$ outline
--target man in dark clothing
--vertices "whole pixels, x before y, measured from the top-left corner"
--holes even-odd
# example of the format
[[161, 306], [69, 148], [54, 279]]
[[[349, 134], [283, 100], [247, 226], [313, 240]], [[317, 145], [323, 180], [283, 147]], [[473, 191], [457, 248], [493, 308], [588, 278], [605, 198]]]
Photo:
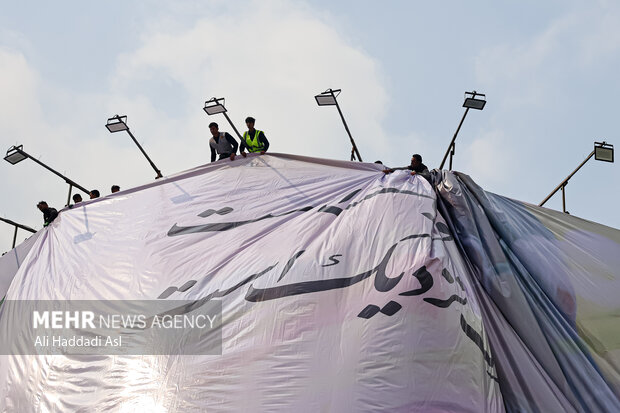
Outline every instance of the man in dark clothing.
[[427, 167], [422, 162], [422, 156], [418, 154], [412, 155], [410, 166], [405, 167], [389, 168], [382, 171], [387, 174], [394, 172], [396, 170], [410, 170], [412, 175], [418, 174], [424, 177], [428, 180], [430, 180], [430, 173]]
[[234, 138], [227, 132], [219, 132], [219, 128], [217, 123], [213, 122], [208, 125], [213, 138], [209, 139], [209, 143], [211, 154], [211, 162], [214, 162], [216, 158], [216, 152], [219, 156], [218, 161], [229, 157], [231, 161], [234, 160], [238, 148], [238, 144]]
[[252, 117], [246, 117], [246, 124], [248, 128], [248, 131], [244, 132], [240, 147], [240, 153], [246, 158], [246, 154], [243, 150], [247, 148], [248, 152], [253, 153], [260, 152], [260, 154], [265, 154], [269, 147], [269, 143], [263, 131], [257, 130], [254, 129], [255, 119]]
[[76, 193], [77, 194], [74, 194], [72, 198], [74, 203], [75, 204], [69, 205], [68, 205], [70, 209], [77, 205], [83, 202], [82, 196], [80, 194]]
[[47, 203], [44, 201], [42, 201], [37, 204], [38, 209], [42, 212], [43, 212], [44, 222], [44, 227], [48, 226], [58, 215], [58, 213], [56, 209], [49, 207]]

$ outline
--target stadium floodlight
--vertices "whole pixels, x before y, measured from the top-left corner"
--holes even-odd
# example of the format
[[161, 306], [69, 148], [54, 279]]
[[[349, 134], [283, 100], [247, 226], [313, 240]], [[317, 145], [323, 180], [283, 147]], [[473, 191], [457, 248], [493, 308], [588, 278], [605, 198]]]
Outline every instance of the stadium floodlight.
[[90, 192], [85, 188], [74, 181], [63, 175], [39, 160], [31, 156], [23, 150], [23, 145], [18, 146], [13, 146], [7, 150], [6, 155], [4, 159], [8, 162], [14, 165], [28, 158], [63, 179], [69, 186], [69, 194], [68, 198], [67, 205], [69, 205], [71, 196], [72, 188], [75, 187], [87, 194]]
[[14, 146], [10, 148], [7, 151], [6, 155], [4, 159], [8, 162], [14, 165], [28, 158], [28, 155], [24, 152], [22, 151], [23, 145], [19, 145], [18, 147]]
[[362, 160], [361, 156], [347, 124], [344, 117], [339, 105], [338, 106], [337, 97], [341, 92], [341, 89], [327, 89], [326, 91], [314, 96], [318, 106], [336, 106], [340, 115], [342, 121], [346, 131], [350, 139], [352, 145], [351, 156], [352, 162], [357, 156], [357, 160], [361, 162]]
[[160, 171], [153, 162], [139, 143], [135, 137], [131, 132], [129, 127], [127, 124], [127, 116], [125, 115], [122, 116], [116, 115], [107, 120], [106, 127], [111, 133], [126, 131], [140, 150], [156, 173], [157, 174], [155, 179], [162, 178], [163, 176]]
[[[338, 92], [338, 95], [341, 91], [342, 90], [331, 91], [329, 88], [328, 91], [327, 91], [315, 96], [315, 99], [318, 105], [321, 106], [337, 105], [337, 102], [335, 93]], [[330, 91], [330, 93], [327, 92]]]
[[[471, 92], [465, 92], [465, 99], [462, 107], [469, 108], [479, 110], [483, 109], [486, 103], [486, 96], [483, 94], [476, 93], [476, 91]], [[483, 98], [481, 99], [477, 97]]]
[[605, 142], [595, 142], [595, 149], [594, 147], [595, 155], [595, 160], [614, 163], [614, 150], [613, 145], [609, 144]]
[[460, 122], [441, 163], [439, 168], [442, 169], [444, 166], [448, 156], [450, 154], [449, 170], [452, 170], [452, 165], [453, 157], [455, 153], [455, 142], [458, 134], [467, 114], [470, 109], [483, 110], [486, 104], [486, 95], [479, 93], [474, 90], [473, 92], [465, 92], [465, 97], [463, 105], [466, 109]]
[[8, 219], [0, 217], [0, 221], [4, 222], [15, 227], [12, 245], [12, 249], [15, 248], [16, 244], [17, 236], [18, 229], [22, 229], [32, 233], [36, 233], [36, 230], [33, 229], [27, 226], [20, 224]]
[[215, 97], [205, 102], [204, 110], [208, 115], [212, 115], [220, 113], [223, 113], [228, 112], [227, 111], [224, 105], [226, 99], [222, 98], [215, 98]]
[[543, 206], [557, 191], [562, 190], [562, 195], [563, 213], [569, 213], [566, 209], [565, 188], [570, 180], [576, 173], [579, 170], [594, 156], [596, 160], [607, 162], [614, 162], [614, 154], [613, 145], [604, 142], [594, 142], [594, 149], [582, 163], [566, 178], [538, 205]]
[[115, 117], [109, 118], [107, 122], [106, 127], [111, 133], [122, 131], [129, 130], [129, 129], [126, 122], [127, 118], [127, 116], [120, 116], [116, 115]]
[[232, 122], [228, 115], [227, 116], [227, 111], [224, 105], [225, 101], [225, 98], [217, 98], [213, 97], [205, 102], [205, 105], [203, 109], [209, 116], [221, 113], [223, 114], [234, 131], [240, 140], [242, 142], [242, 136]]

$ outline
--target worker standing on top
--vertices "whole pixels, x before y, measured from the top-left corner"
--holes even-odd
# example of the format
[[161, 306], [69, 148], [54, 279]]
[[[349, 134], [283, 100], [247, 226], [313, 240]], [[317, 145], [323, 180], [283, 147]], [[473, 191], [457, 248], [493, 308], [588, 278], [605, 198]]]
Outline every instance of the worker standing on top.
[[48, 226], [48, 225], [56, 219], [58, 215], [58, 211], [54, 208], [49, 207], [46, 201], [41, 201], [37, 204], [37, 208], [43, 213], [44, 221], [44, 227]]
[[209, 139], [209, 143], [211, 154], [211, 162], [214, 162], [216, 158], [216, 151], [219, 156], [218, 160], [230, 157], [230, 161], [234, 160], [238, 147], [237, 141], [227, 132], [219, 132], [219, 128], [217, 123], [213, 122], [208, 125], [213, 138]]
[[269, 147], [269, 143], [263, 131], [257, 130], [254, 128], [255, 120], [253, 117], [246, 117], [246, 124], [248, 128], [248, 131], [244, 132], [243, 137], [241, 141], [240, 150], [241, 155], [246, 156], [244, 149], [247, 148], [248, 152], [253, 153], [259, 152], [263, 154], [267, 151]]
[[388, 168], [383, 170], [384, 174], [388, 174], [392, 173], [396, 170], [410, 170], [412, 175], [418, 174], [430, 181], [431, 177], [430, 173], [426, 165], [422, 163], [422, 156], [419, 154], [413, 154], [409, 166], [396, 168]]

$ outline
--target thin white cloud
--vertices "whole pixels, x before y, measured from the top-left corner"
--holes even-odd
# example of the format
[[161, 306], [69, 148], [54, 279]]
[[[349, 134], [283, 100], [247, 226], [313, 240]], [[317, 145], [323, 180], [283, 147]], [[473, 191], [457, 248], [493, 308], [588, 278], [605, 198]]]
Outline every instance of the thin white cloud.
[[489, 189], [503, 182], [509, 177], [510, 171], [515, 169], [518, 162], [513, 157], [514, 152], [504, 134], [501, 130], [495, 130], [484, 133], [474, 140], [471, 144], [466, 146], [458, 160], [462, 167], [455, 167], [456, 170], [464, 171], [474, 179], [480, 185], [484, 188]]
[[528, 41], [515, 44], [507, 44], [497, 45], [487, 50], [483, 50], [476, 60], [476, 74], [479, 79], [483, 79], [487, 82], [508, 82], [540, 70], [542, 66], [555, 64], [551, 59], [566, 39], [566, 35], [572, 35], [575, 25], [579, 23], [579, 17], [571, 14], [555, 21], [543, 31]]
[[607, 7], [601, 15], [597, 14], [583, 23], [587, 29], [580, 38], [578, 48], [581, 61], [588, 66], [595, 64], [600, 64], [610, 58], [616, 58], [620, 48], [620, 3], [614, 2]]
[[477, 79], [488, 86], [497, 86], [511, 91], [511, 98], [519, 100], [529, 93], [531, 98], [527, 100], [527, 104], [541, 103], [545, 95], [544, 91], [550, 87], [556, 87], [557, 79], [580, 70], [585, 66], [597, 62], [602, 58], [616, 58], [620, 47], [620, 5], [616, 2], [604, 2], [598, 9], [586, 5], [576, 8], [553, 20], [537, 34], [529, 38], [502, 44], [496, 44], [480, 51], [475, 61], [475, 71]]
[[[536, 202], [563, 177], [564, 170], [571, 171], [573, 156], [579, 157], [590, 150], [592, 142], [601, 131], [604, 136], [611, 132], [604, 126], [606, 122], [602, 117], [608, 113], [605, 97], [615, 86], [609, 82], [613, 66], [619, 64], [620, 40], [620, 5], [616, 2], [599, 2], [599, 7], [588, 4], [576, 4], [549, 20], [546, 25], [536, 33], [527, 37], [516, 37], [505, 43], [495, 43], [479, 51], [475, 60], [476, 81], [489, 97], [488, 108], [493, 108], [492, 116], [484, 128], [480, 139], [468, 149], [471, 156], [479, 156], [486, 160], [482, 163], [473, 162], [468, 166], [474, 178], [489, 189], [498, 188], [497, 192], [530, 202]], [[503, 131], [496, 142], [502, 142], [502, 149], [489, 139], [499, 130]], [[540, 166], [548, 165], [551, 159], [558, 170], [545, 170]], [[601, 101], [590, 101], [592, 96], [602, 97]], [[510, 158], [502, 157], [502, 153], [510, 153]], [[522, 177], [515, 181], [514, 176]]]
[[[198, 20], [189, 28], [172, 33], [147, 36], [141, 48], [119, 58], [118, 72], [113, 81], [114, 89], [121, 92], [143, 78], [157, 73], [171, 77], [183, 90], [178, 92], [187, 96], [192, 111], [183, 120], [182, 131], [194, 139], [207, 139], [207, 122], [218, 119], [223, 128], [229, 129], [222, 118], [207, 119], [200, 108], [205, 99], [214, 96], [225, 96], [230, 115], [240, 130], [244, 127], [243, 119], [250, 114], [257, 118], [257, 127], [264, 129], [272, 144], [272, 150], [320, 156], [345, 158], [349, 151], [348, 139], [334, 108], [318, 108], [312, 96], [330, 86], [344, 89], [339, 101], [360, 148], [371, 159], [373, 152], [386, 141], [380, 123], [384, 117], [387, 95], [380, 79], [380, 69], [375, 61], [348, 43], [324, 21], [308, 12], [307, 8], [288, 2], [256, 2], [249, 12], [234, 15], [218, 14]], [[144, 123], [154, 122], [167, 115], [160, 110], [144, 108]], [[221, 27], [232, 27], [236, 29], [223, 31]]]
[[28, 129], [33, 123], [23, 121], [33, 115], [41, 117], [41, 113], [37, 93], [39, 85], [39, 78], [36, 72], [28, 64], [24, 55], [18, 52], [0, 48], [0, 90], [2, 90], [2, 99], [0, 99], [0, 119], [4, 135], [16, 136], [17, 140], [20, 134], [34, 132]]
[[[388, 101], [379, 64], [339, 34], [325, 15], [319, 15], [302, 3], [286, 1], [251, 2], [245, 13], [227, 9], [226, 3], [194, 4], [194, 16], [181, 22], [175, 16], [149, 21], [138, 30], [142, 41], [137, 49], [119, 56], [115, 71], [109, 74], [109, 87], [95, 94], [48, 82], [23, 54], [0, 49], [0, 85], [4, 94], [0, 109], [3, 134], [13, 137], [8, 144], [22, 143], [32, 155], [44, 154], [43, 160], [79, 183], [107, 194], [112, 183], [126, 188], [153, 179], [154, 173], [128, 137], [122, 133], [110, 135], [104, 127], [106, 116], [127, 113], [131, 129], [164, 174], [171, 174], [209, 161], [207, 124], [214, 120], [231, 132], [223, 117], [207, 117], [202, 110], [204, 100], [213, 96], [225, 96], [230, 116], [242, 132], [246, 115], [257, 117], [257, 128], [265, 130], [274, 151], [344, 159], [349, 157], [350, 145], [335, 107], [317, 107], [313, 95], [329, 87], [344, 89], [338, 100], [365, 159], [372, 161], [388, 140], [381, 127]], [[1, 215], [40, 229], [42, 217], [33, 205], [42, 198], [59, 208], [66, 202], [67, 185], [30, 161], [14, 166], [4, 165], [0, 190], [12, 197], [0, 205]], [[9, 248], [13, 233], [9, 230], [0, 231], [0, 251]]]

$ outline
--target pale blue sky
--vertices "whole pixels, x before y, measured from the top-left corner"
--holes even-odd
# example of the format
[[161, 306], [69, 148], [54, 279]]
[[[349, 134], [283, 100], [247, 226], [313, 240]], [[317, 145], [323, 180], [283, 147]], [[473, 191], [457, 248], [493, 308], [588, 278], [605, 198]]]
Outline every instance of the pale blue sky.
[[[232, 120], [241, 128], [246, 115], [253, 115], [272, 142], [272, 151], [348, 160], [349, 142], [334, 108], [317, 108], [312, 96], [328, 87], [344, 89], [339, 100], [364, 160], [404, 166], [413, 152], [421, 152], [428, 167], [437, 167], [462, 115], [463, 92], [475, 89], [488, 95], [485, 111], [470, 111], [457, 141], [455, 169], [469, 174], [485, 189], [527, 202], [538, 203], [589, 154], [596, 139], [620, 144], [616, 124], [620, 66], [620, 3], [613, 1], [342, 1], [226, 1], [60, 2], [5, 2], [0, 21], [0, 150], [17, 143], [83, 185], [108, 193], [112, 183], [126, 188], [152, 180], [154, 174], [126, 135], [110, 135], [102, 125], [111, 114], [128, 114], [130, 126], [164, 174], [171, 174], [209, 161], [207, 124], [214, 119], [227, 129], [223, 118], [207, 118], [201, 108], [206, 98], [225, 95]], [[35, 205], [41, 198], [60, 208], [66, 197], [66, 184], [29, 161], [14, 166], [0, 163], [0, 215], [40, 229], [42, 218]], [[611, 226], [620, 227], [617, 165], [590, 161], [567, 187], [567, 206], [572, 214]], [[0, 252], [9, 248], [13, 229], [0, 225]], [[546, 205], [561, 209], [559, 193]]]

